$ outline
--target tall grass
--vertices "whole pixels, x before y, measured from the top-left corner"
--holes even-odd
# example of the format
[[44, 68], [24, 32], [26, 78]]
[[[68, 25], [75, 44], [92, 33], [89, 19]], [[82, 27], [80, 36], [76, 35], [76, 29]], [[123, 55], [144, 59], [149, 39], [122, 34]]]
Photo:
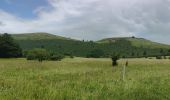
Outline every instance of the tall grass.
[[[170, 100], [170, 61], [168, 60], [142, 59], [125, 59], [119, 61], [119, 66], [112, 68], [110, 59], [93, 59], [79, 58], [69, 59], [67, 58], [60, 62], [47, 61], [40, 63], [37, 61], [27, 61], [24, 59], [0, 59], [0, 99], [3, 100], [64, 100], [111, 100]], [[126, 69], [126, 74], [125, 81], [121, 81], [121, 69], [123, 64], [125, 64], [126, 60], [129, 60], [129, 65]]]

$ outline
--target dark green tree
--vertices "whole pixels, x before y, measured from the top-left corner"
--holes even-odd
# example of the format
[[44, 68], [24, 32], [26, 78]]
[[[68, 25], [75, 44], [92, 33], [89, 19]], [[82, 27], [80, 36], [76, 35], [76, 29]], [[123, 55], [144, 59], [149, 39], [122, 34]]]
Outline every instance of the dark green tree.
[[168, 51], [168, 56], [170, 56], [170, 48]]
[[119, 61], [119, 55], [117, 54], [112, 54], [111, 58], [112, 60], [112, 66], [116, 66], [118, 64], [117, 61], [118, 59]]
[[131, 56], [134, 57], [135, 53], [133, 52], [132, 51]]
[[144, 58], [145, 57], [147, 57], [147, 52], [145, 50], [143, 53]]
[[163, 55], [164, 55], [164, 50], [162, 49], [160, 49], [160, 54]]
[[22, 50], [17, 43], [15, 43], [14, 39], [11, 37], [12, 36], [6, 33], [5, 33], [1, 35], [0, 36], [0, 57], [2, 58], [6, 58], [21, 57], [22, 55]]

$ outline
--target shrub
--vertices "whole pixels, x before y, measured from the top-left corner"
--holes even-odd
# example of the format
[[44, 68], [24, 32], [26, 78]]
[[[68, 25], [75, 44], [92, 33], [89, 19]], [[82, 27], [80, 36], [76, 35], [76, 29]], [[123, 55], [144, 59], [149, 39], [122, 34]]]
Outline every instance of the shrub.
[[71, 53], [64, 53], [64, 55], [70, 57], [70, 58], [74, 58], [73, 54]]
[[117, 61], [118, 59], [119, 61], [119, 56], [115, 54], [113, 54], [111, 58], [112, 60], [112, 66], [116, 66], [118, 64]]
[[26, 56], [27, 60], [35, 60], [35, 56], [31, 54], [29, 54]]
[[160, 56], [156, 56], [156, 59], [162, 59], [162, 57]]
[[167, 59], [167, 57], [165, 56], [162, 58]]
[[28, 51], [26, 56], [27, 58], [27, 60], [38, 60], [40, 62], [44, 61], [42, 60], [47, 60], [49, 58], [49, 54], [45, 49], [41, 49], [35, 48], [37, 49], [30, 50]]
[[29, 51], [28, 50], [24, 50], [23, 53], [23, 57], [26, 57], [26, 59]]
[[50, 60], [55, 61], [60, 61], [65, 57], [62, 55], [54, 55], [50, 57]]
[[73, 55], [69, 55], [71, 56], [69, 57], [73, 59], [75, 57]]

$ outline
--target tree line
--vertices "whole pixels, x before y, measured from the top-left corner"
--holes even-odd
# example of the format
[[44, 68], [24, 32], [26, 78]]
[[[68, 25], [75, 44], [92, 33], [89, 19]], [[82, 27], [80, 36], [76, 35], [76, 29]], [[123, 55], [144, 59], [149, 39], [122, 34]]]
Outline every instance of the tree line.
[[42, 47], [50, 52], [53, 52], [65, 55], [70, 54], [80, 57], [95, 57], [100, 55], [100, 57], [105, 57], [107, 58], [114, 53], [119, 53], [122, 58], [131, 58], [148, 57], [165, 56], [170, 55], [168, 51], [168, 48], [161, 47], [161, 45], [159, 49], [159, 46], [155, 48], [150, 47], [146, 46], [135, 46], [131, 44], [131, 42], [125, 39], [121, 39], [116, 41], [117, 42], [105, 43], [98, 43], [91, 41], [85, 42], [87, 41], [75, 41], [71, 40], [49, 39], [44, 39], [38, 40], [16, 40], [20, 45], [23, 49], [23, 50], [27, 50], [35, 48], [42, 48]]
[[[97, 58], [108, 57], [112, 57], [112, 60], [120, 58], [145, 57], [154, 56], [158, 59], [164, 58], [169, 55], [170, 57], [170, 49], [168, 50], [160, 49], [162, 48], [155, 50], [160, 54], [155, 55], [151, 55], [152, 50], [145, 48], [134, 48], [130, 49], [129, 45], [124, 41], [119, 41], [119, 43], [111, 44], [107, 44], [103, 45], [102, 48], [98, 48], [96, 47], [101, 47], [101, 46], [102, 45], [97, 45], [93, 42], [91, 41], [88, 43], [83, 43], [75, 42], [68, 45], [71, 46], [76, 46], [73, 44], [79, 45], [83, 45], [83, 47], [93, 47], [93, 49], [91, 48], [84, 48], [86, 52], [82, 51], [81, 46], [76, 49], [77, 52], [69, 52], [62, 47], [62, 45], [56, 46], [59, 48], [55, 50], [52, 49], [52, 50], [47, 49], [46, 46], [42, 45], [38, 48], [31, 48], [27, 50], [22, 50], [18, 43], [12, 38], [12, 36], [6, 33], [0, 35], [0, 58], [9, 58], [24, 57], [28, 59], [26, 60], [37, 60], [41, 62], [41, 61], [46, 60], [60, 60], [64, 58], [66, 56], [70, 56], [68, 57], [72, 58], [81, 52], [84, 56], [84, 57], [91, 58]], [[112, 47], [114, 48], [114, 50], [106, 49]], [[115, 58], [113, 55], [115, 53], [117, 54]], [[75, 49], [70, 47], [71, 51], [72, 50]], [[60, 52], [60, 50], [64, 51], [65, 52]], [[62, 44], [61, 41], [58, 43]], [[59, 52], [55, 52], [58, 51], [59, 49]], [[68, 41], [63, 41], [66, 42]], [[24, 45], [27, 46], [29, 45]], [[55, 41], [54, 43], [56, 43]], [[127, 44], [128, 46], [126, 46]], [[118, 56], [119, 54], [119, 58]], [[120, 45], [121, 44], [123, 45]]]

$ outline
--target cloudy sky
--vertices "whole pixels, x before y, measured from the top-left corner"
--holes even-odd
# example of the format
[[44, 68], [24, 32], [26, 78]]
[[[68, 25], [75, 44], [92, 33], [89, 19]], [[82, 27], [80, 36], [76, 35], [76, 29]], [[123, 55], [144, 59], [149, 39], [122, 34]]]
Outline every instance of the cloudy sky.
[[111, 37], [133, 36], [146, 38], [154, 41], [163, 43], [170, 44], [170, 0], [0, 0], [0, 33], [8, 32], [9, 33], [17, 33], [40, 32], [47, 32], [63, 36], [70, 37], [78, 39], [93, 40], [97, 40], [102, 38]]

